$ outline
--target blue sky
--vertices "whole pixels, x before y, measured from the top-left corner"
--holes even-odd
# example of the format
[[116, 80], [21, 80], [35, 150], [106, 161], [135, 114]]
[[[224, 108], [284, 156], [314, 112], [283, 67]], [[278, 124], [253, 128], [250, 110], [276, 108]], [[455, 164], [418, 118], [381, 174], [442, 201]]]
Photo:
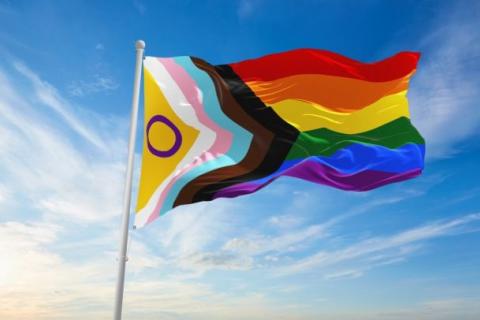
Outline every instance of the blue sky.
[[[376, 61], [402, 50], [419, 50], [423, 54], [409, 93], [412, 120], [426, 138], [428, 159], [423, 176], [366, 193], [343, 192], [285, 177], [256, 194], [231, 200], [222, 200], [182, 207], [131, 235], [125, 295], [125, 319], [419, 319], [452, 320], [480, 318], [480, 218], [478, 165], [480, 157], [478, 101], [480, 97], [480, 7], [477, 1], [154, 1], [0, 1], [0, 319], [109, 319], [112, 313], [117, 250], [134, 62], [134, 40], [141, 38], [147, 42], [146, 54], [154, 56], [195, 55], [214, 63], [230, 62], [298, 47], [325, 48], [364, 61]], [[136, 164], [140, 162], [138, 142]]]

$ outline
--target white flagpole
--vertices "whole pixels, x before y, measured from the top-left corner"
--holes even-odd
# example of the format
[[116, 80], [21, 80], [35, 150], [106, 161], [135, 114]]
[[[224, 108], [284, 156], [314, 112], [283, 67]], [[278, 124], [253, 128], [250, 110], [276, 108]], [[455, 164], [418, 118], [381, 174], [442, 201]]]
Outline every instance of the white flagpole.
[[121, 320], [122, 314], [122, 308], [124, 288], [125, 272], [127, 257], [127, 249], [129, 226], [129, 222], [131, 195], [133, 170], [134, 154], [136, 134], [138, 113], [138, 109], [140, 89], [141, 74], [145, 42], [141, 40], [135, 42], [136, 52], [136, 61], [132, 102], [132, 109], [128, 150], [128, 156], [127, 169], [125, 179], [121, 236], [118, 260], [118, 270], [115, 299], [114, 320]]

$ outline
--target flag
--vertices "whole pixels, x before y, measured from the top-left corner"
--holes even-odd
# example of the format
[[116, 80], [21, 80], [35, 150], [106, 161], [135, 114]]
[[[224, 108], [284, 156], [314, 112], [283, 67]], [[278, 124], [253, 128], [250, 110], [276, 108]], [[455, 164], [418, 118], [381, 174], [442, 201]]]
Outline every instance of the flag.
[[424, 167], [425, 141], [410, 122], [407, 95], [409, 80], [415, 71], [420, 54], [413, 52], [401, 52], [380, 62], [364, 63], [328, 51], [312, 49], [299, 49], [230, 64], [212, 65], [201, 59], [187, 56], [171, 58], [145, 57], [144, 65], [145, 132], [135, 225], [141, 227], [177, 206], [221, 198], [230, 198], [255, 192], [282, 176], [294, 177], [344, 190], [364, 191], [417, 176]]

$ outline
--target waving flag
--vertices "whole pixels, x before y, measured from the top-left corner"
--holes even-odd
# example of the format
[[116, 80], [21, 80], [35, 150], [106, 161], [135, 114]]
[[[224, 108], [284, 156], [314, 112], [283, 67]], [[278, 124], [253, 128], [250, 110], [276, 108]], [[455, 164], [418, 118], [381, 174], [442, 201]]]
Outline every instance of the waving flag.
[[419, 53], [403, 52], [377, 63], [362, 63], [328, 51], [309, 49], [300, 49], [231, 64], [214, 66], [200, 59], [192, 57], [162, 58], [146, 57], [144, 63], [145, 103], [145, 125], [143, 155], [135, 226], [140, 227], [177, 206], [224, 197], [233, 197], [254, 192], [282, 176], [295, 177], [345, 190], [363, 191], [417, 176], [423, 169], [425, 148], [423, 139], [410, 122], [406, 95], [409, 80], [415, 71]]

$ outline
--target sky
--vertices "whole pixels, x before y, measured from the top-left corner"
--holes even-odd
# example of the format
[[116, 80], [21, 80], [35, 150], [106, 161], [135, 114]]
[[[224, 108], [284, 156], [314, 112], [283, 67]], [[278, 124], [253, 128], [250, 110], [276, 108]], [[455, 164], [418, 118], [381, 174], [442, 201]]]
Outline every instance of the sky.
[[[253, 195], [180, 207], [145, 228], [130, 232], [123, 319], [284, 319], [369, 319], [471, 320], [480, 318], [480, 192], [478, 166], [480, 155], [478, 102], [480, 98], [480, 3], [476, 1], [271, 1], [267, 0], [209, 1], [10, 1], [0, 0], [0, 319], [108, 319], [112, 317], [130, 111], [135, 54], [134, 43], [138, 38], [146, 41], [146, 55], [161, 56], [193, 55], [218, 65], [290, 49], [306, 47], [328, 49], [365, 62], [378, 61], [400, 51], [420, 51], [422, 56], [408, 94], [413, 123], [426, 139], [427, 159], [424, 173], [420, 177], [364, 193], [345, 192], [285, 177]], [[134, 195], [137, 183], [142, 136], [139, 122], [135, 162]]]

